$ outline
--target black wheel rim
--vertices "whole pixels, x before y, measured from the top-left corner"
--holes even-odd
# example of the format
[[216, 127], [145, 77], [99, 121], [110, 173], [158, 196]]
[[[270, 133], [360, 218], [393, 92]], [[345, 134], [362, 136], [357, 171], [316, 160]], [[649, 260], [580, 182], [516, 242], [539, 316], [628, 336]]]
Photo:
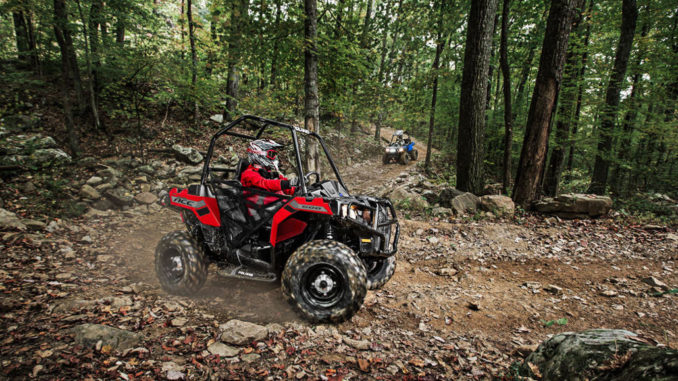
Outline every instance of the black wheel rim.
[[346, 280], [342, 272], [334, 265], [327, 263], [318, 263], [310, 267], [304, 274], [302, 278], [302, 294], [307, 303], [316, 308], [330, 308], [339, 302], [343, 297], [345, 292]]
[[183, 257], [177, 250], [173, 249], [167, 249], [162, 254], [160, 263], [161, 263], [163, 273], [165, 278], [172, 283], [176, 283], [180, 282], [184, 275], [185, 270], [185, 266]]

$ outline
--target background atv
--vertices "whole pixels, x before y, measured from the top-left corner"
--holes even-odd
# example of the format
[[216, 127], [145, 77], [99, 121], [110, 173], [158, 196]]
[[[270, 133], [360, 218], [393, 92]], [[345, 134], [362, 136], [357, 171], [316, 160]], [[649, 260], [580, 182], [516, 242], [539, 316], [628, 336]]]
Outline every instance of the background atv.
[[382, 159], [383, 164], [388, 164], [393, 161], [396, 161], [406, 166], [411, 160], [417, 160], [418, 156], [418, 151], [414, 148], [415, 142], [412, 141], [408, 133], [401, 130], [396, 130], [393, 134], [389, 145], [385, 148], [385, 152]]
[[[349, 318], [361, 307], [367, 290], [382, 287], [394, 274], [399, 228], [392, 203], [387, 199], [350, 195], [322, 138], [315, 133], [283, 123], [248, 115], [235, 120], [213, 136], [206, 157], [200, 183], [181, 190], [175, 188], [162, 198], [163, 203], [180, 211], [187, 230], [171, 232], [162, 238], [155, 252], [155, 269], [162, 288], [171, 293], [189, 295], [198, 291], [206, 281], [209, 263], [217, 263], [219, 275], [270, 282], [281, 280], [283, 295], [307, 319], [319, 322], [337, 322]], [[241, 173], [250, 165], [246, 158], [241, 159], [236, 168], [210, 167], [217, 139], [225, 135], [247, 140], [260, 139], [264, 133], [275, 133], [278, 140], [281, 130], [290, 134], [294, 150], [293, 160], [301, 183], [294, 196], [281, 195], [253, 188], [243, 188], [239, 180]], [[300, 151], [299, 135], [319, 141], [336, 180], [322, 179], [317, 172], [304, 173]]]

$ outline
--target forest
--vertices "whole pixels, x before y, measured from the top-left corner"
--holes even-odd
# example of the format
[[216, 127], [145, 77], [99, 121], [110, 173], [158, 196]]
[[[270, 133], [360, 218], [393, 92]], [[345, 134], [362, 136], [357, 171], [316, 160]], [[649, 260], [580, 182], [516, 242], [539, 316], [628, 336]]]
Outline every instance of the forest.
[[[652, 367], [651, 379], [669, 379], [677, 373], [678, 191], [678, 4], [673, 0], [303, 0], [1, 0], [0, 9], [0, 327], [7, 335], [0, 349], [3, 377], [123, 379], [525, 379], [569, 379], [581, 373], [593, 378], [619, 373], [631, 380]], [[280, 170], [307, 191], [303, 174], [316, 170], [316, 185], [335, 171], [338, 194], [347, 189], [393, 202], [398, 261], [362, 255], [358, 262], [369, 283], [354, 312], [339, 319], [305, 319], [281, 298], [279, 289], [210, 275], [200, 293], [189, 297], [172, 295], [158, 277], [158, 254], [170, 228], [187, 230], [208, 256], [217, 252], [206, 228], [195, 234], [190, 224], [202, 216], [164, 209], [163, 192], [212, 179], [208, 147], [215, 132], [244, 115], [280, 122], [301, 136], [271, 135], [283, 145]], [[216, 149], [213, 162], [239, 170], [248, 144], [227, 137]], [[387, 160], [389, 144], [402, 130], [411, 137], [417, 155]], [[288, 293], [287, 266], [302, 249], [283, 253], [272, 278]], [[622, 346], [611, 355], [595, 352], [612, 340]], [[549, 369], [548, 356], [563, 356], [561, 369]], [[360, 212], [364, 219], [381, 218], [378, 208]], [[335, 240], [331, 227], [312, 234]], [[387, 273], [377, 287], [370, 277], [382, 270]], [[325, 138], [328, 148], [307, 137], [315, 133]], [[560, 341], [584, 349], [569, 353]], [[335, 159], [330, 166], [323, 162], [324, 151]], [[293, 149], [302, 150], [296, 170]], [[287, 246], [299, 247], [298, 238], [290, 238]]]

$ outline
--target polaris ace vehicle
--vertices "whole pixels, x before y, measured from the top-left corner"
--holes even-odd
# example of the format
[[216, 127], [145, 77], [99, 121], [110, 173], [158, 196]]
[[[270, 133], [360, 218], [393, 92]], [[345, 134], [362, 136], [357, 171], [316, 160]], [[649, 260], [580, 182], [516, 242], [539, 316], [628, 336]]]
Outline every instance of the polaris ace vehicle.
[[[361, 308], [367, 289], [381, 288], [394, 274], [399, 228], [393, 204], [388, 199], [351, 195], [343, 181], [322, 138], [317, 134], [301, 128], [255, 116], [245, 115], [227, 125], [212, 137], [205, 159], [200, 183], [181, 189], [174, 188], [161, 199], [162, 203], [179, 211], [187, 230], [170, 232], [161, 239], [155, 251], [155, 270], [162, 287], [169, 293], [187, 295], [195, 294], [206, 282], [209, 264], [215, 263], [221, 276], [268, 282], [281, 280], [283, 296], [307, 319], [316, 322], [339, 322], [349, 318]], [[248, 141], [260, 139], [264, 133], [281, 133], [290, 135], [294, 151], [290, 162], [295, 162], [299, 185], [292, 196], [278, 194], [255, 188], [243, 188], [239, 178], [250, 163], [248, 158], [240, 159], [235, 169], [210, 165], [219, 137], [229, 136]], [[305, 173], [302, 164], [300, 133], [304, 142], [313, 139], [319, 143], [336, 179], [324, 179], [316, 172]], [[258, 196], [274, 200], [264, 205], [253, 201]]]
[[406, 165], [410, 162], [410, 160], [416, 161], [418, 157], [418, 151], [414, 148], [415, 142], [412, 141], [408, 133], [401, 130], [396, 130], [393, 134], [389, 145], [385, 148], [385, 152], [382, 159], [383, 164], [388, 164], [393, 161]]

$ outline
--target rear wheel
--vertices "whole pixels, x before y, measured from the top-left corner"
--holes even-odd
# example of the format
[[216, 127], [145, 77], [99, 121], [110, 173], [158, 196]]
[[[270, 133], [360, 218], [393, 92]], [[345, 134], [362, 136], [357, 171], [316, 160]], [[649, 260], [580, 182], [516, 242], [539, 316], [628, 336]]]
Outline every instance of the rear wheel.
[[348, 246], [332, 240], [316, 240], [304, 244], [289, 258], [282, 275], [282, 291], [288, 302], [298, 310], [303, 317], [314, 322], [340, 322], [350, 318], [358, 311], [362, 304], [367, 290], [366, 283], [366, 272], [362, 262]]
[[160, 241], [155, 252], [155, 268], [158, 279], [163, 289], [169, 293], [188, 296], [196, 293], [204, 284], [207, 278], [208, 260], [202, 247], [187, 231], [174, 231], [164, 236]]
[[401, 164], [406, 165], [408, 164], [410, 160], [409, 159], [409, 154], [405, 152], [403, 152], [400, 156], [399, 160]]
[[418, 158], [418, 150], [414, 149], [414, 150], [410, 152], [411, 159], [414, 161], [416, 161]]
[[367, 273], [367, 286], [369, 290], [379, 289], [387, 283], [394, 274], [396, 267], [396, 262], [395, 255], [387, 258], [365, 258], [364, 262]]

